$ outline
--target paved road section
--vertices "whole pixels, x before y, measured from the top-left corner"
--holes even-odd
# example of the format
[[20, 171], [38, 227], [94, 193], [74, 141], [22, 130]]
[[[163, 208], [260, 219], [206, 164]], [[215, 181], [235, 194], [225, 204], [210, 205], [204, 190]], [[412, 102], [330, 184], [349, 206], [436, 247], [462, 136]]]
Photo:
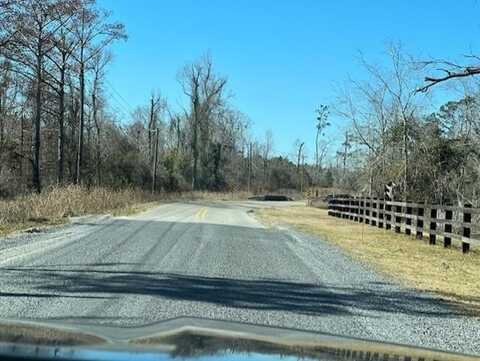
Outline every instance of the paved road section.
[[191, 316], [297, 328], [475, 354], [480, 354], [480, 321], [430, 295], [404, 289], [348, 258], [339, 250], [320, 239], [286, 230], [266, 229], [251, 217], [251, 209], [271, 204], [263, 202], [210, 202], [206, 203], [171, 203], [134, 217], [94, 217], [77, 219], [73, 224], [37, 234], [19, 235], [0, 240], [0, 314], [3, 318], [103, 324], [124, 326], [145, 324], [180, 316]]

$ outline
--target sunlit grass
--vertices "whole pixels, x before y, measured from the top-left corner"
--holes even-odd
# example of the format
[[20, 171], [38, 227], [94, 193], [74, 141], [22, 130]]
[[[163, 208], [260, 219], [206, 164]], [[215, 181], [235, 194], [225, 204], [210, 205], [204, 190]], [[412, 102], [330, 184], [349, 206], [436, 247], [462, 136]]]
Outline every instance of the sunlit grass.
[[133, 189], [115, 190], [104, 188], [93, 188], [89, 189], [84, 187], [71, 185], [63, 187], [53, 187], [40, 194], [31, 194], [19, 197], [13, 200], [5, 201], [0, 201], [0, 234], [6, 234], [16, 230], [62, 223], [67, 222], [69, 217], [89, 214], [130, 212], [136, 205], [154, 201], [155, 197], [148, 193]]
[[433, 246], [412, 236], [397, 234], [390, 230], [381, 229], [367, 225], [328, 216], [326, 210], [302, 206], [298, 207], [261, 209], [256, 213], [260, 220], [268, 224], [284, 224], [293, 226], [299, 230], [315, 234], [339, 246], [354, 258], [367, 263], [380, 272], [392, 277], [407, 286], [438, 293], [448, 298], [454, 298], [459, 301], [480, 306], [480, 251], [474, 247], [470, 253], [463, 255], [456, 244], [450, 249], [445, 249], [441, 243]]
[[148, 210], [150, 208], [157, 206], [162, 202], [174, 201], [205, 200], [231, 200], [246, 199], [250, 194], [246, 192], [208, 192], [204, 191], [173, 193], [163, 193], [152, 194], [151, 192], [130, 188], [117, 190], [98, 187], [89, 188], [72, 185], [61, 187], [53, 187], [40, 194], [30, 194], [6, 201], [0, 201], [0, 235], [5, 235], [15, 231], [61, 224], [68, 222], [70, 216], [78, 216], [109, 213], [115, 216], [124, 215], [130, 215]]

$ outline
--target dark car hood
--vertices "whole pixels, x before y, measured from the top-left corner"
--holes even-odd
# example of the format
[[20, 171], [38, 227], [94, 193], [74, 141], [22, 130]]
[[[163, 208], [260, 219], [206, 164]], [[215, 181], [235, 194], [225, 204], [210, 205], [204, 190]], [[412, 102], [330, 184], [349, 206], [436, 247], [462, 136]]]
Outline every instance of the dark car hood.
[[309, 332], [292, 329], [267, 327], [241, 323], [193, 318], [178, 318], [140, 327], [118, 327], [78, 324], [65, 325], [58, 323], [4, 321], [0, 322], [0, 358], [16, 358], [70, 360], [168, 360], [172, 359], [231, 360], [296, 360], [300, 359], [313, 360], [409, 361], [446, 360], [480, 360], [474, 356], [446, 353], [432, 350], [344, 337], [321, 333]]

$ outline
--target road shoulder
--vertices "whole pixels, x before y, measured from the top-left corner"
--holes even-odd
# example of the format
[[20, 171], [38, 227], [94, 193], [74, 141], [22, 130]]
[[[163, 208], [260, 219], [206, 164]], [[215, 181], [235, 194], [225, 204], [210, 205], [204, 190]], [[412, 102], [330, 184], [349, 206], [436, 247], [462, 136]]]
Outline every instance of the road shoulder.
[[271, 208], [255, 210], [254, 216], [266, 225], [271, 227], [286, 226], [310, 234], [317, 236], [340, 248], [350, 257], [367, 265], [376, 271], [395, 280], [404, 286], [435, 293], [439, 298], [446, 299], [462, 307], [468, 307], [475, 315], [480, 315], [480, 298], [478, 294], [480, 283], [478, 276], [480, 269], [480, 254], [476, 249], [468, 255], [464, 255], [456, 249], [445, 249], [438, 245], [432, 247], [425, 242], [419, 241], [414, 238], [346, 220], [329, 217], [326, 210], [299, 206], [287, 208]]

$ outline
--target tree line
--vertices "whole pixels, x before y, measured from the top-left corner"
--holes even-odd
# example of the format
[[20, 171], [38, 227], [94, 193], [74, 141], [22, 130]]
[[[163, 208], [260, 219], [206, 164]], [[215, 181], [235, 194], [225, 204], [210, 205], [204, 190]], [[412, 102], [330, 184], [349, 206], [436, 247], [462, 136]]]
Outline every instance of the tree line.
[[263, 141], [254, 141], [250, 133], [250, 119], [231, 104], [227, 78], [218, 74], [208, 53], [179, 70], [178, 81], [184, 95], [185, 107], [178, 111], [173, 111], [165, 98], [154, 92], [144, 105], [128, 112], [131, 119], [127, 122], [120, 122], [118, 112], [108, 98], [108, 88], [120, 98], [120, 108], [127, 103], [110, 85], [105, 75], [112, 58], [110, 47], [114, 42], [127, 40], [127, 33], [123, 24], [113, 21], [111, 12], [99, 7], [94, 0], [0, 0], [0, 194], [6, 197], [29, 191], [41, 192], [45, 187], [73, 183], [87, 186], [136, 187], [156, 191], [211, 190], [266, 190], [295, 187], [299, 184], [298, 165], [284, 157], [273, 155], [273, 135], [268, 131]]
[[[334, 111], [345, 123], [343, 141], [335, 156], [337, 162], [335, 184], [353, 193], [383, 198], [385, 185], [391, 182], [395, 185], [395, 199], [419, 202], [480, 204], [480, 103], [478, 82], [473, 76], [477, 67], [469, 65], [462, 65], [443, 60], [417, 60], [407, 54], [399, 44], [393, 44], [387, 48], [388, 63], [382, 66], [370, 63], [362, 58], [361, 64], [368, 77], [360, 80], [350, 79], [346, 82], [333, 105]], [[451, 99], [435, 109], [434, 86], [441, 91], [442, 99]], [[442, 88], [436, 86], [451, 79], [458, 79]]]
[[[31, 191], [41, 192], [45, 187], [74, 183], [87, 186], [136, 187], [155, 192], [196, 190], [268, 192], [289, 189], [304, 191], [312, 187], [333, 187], [342, 192], [382, 197], [385, 185], [395, 183], [395, 198], [433, 202], [479, 202], [480, 156], [480, 106], [478, 84], [472, 77], [478, 73], [478, 67], [437, 60], [419, 61], [407, 55], [401, 46], [393, 45], [387, 49], [388, 61], [380, 66], [361, 59], [361, 65], [366, 75], [363, 79], [349, 79], [341, 86], [336, 99], [312, 112], [312, 133], [294, 143], [295, 151], [289, 156], [279, 156], [274, 150], [273, 133], [269, 130], [261, 140], [252, 137], [251, 120], [233, 105], [227, 77], [216, 71], [212, 58], [207, 54], [180, 68], [177, 83], [183, 93], [183, 107], [174, 109], [160, 93], [153, 92], [143, 105], [132, 110], [125, 99], [113, 88], [105, 76], [112, 59], [111, 44], [127, 40], [126, 26], [113, 20], [110, 12], [99, 7], [95, 0], [0, 0], [0, 196], [10, 196]], [[451, 79], [458, 79], [442, 90], [452, 99], [432, 112], [432, 94], [434, 87]], [[332, 124], [332, 115], [344, 122], [338, 129], [336, 147], [325, 133]], [[313, 145], [313, 160], [306, 157], [308, 145]], [[129, 119], [121, 122], [119, 114], [126, 109]], [[467, 59], [479, 60], [474, 54]], [[113, 93], [118, 104], [113, 104]]]

